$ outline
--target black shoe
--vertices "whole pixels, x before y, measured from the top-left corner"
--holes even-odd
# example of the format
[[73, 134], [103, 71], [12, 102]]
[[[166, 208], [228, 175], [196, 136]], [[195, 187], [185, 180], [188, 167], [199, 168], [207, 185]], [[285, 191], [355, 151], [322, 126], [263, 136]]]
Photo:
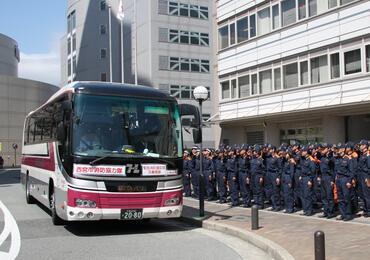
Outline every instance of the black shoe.
[[328, 216], [328, 214], [324, 213], [323, 214], [318, 216], [320, 218], [327, 218]]
[[222, 199], [224, 200], [220, 200], [219, 203], [222, 204], [226, 203], [226, 200]]
[[240, 204], [236, 203], [232, 203], [231, 207], [232, 205], [232, 207], [236, 207]]
[[312, 212], [307, 212], [303, 214], [306, 216], [311, 216], [315, 214]]
[[366, 213], [363, 213], [363, 217], [366, 218], [370, 217], [370, 214]]
[[351, 217], [347, 217], [342, 220], [344, 221], [349, 221], [353, 219], [352, 215]]
[[249, 204], [243, 204], [243, 207], [246, 208], [250, 208], [252, 206]]
[[278, 208], [273, 209], [274, 212], [282, 211], [281, 210], [278, 206]]
[[291, 214], [295, 212], [292, 210], [284, 210], [283, 212], [287, 214]]
[[330, 214], [325, 218], [330, 219], [331, 219], [335, 217], [335, 215], [334, 214]]
[[341, 216], [337, 216], [336, 219], [337, 220], [343, 220], [344, 219], [343, 216], [339, 215]]

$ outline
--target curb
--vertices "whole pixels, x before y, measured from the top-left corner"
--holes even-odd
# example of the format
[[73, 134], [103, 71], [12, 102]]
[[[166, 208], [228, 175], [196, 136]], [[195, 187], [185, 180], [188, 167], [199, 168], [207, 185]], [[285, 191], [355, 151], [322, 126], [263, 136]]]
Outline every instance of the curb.
[[257, 247], [265, 252], [274, 259], [279, 260], [293, 260], [295, 259], [287, 250], [276, 243], [261, 236], [249, 231], [239, 229], [229, 225], [218, 223], [214, 223], [213, 221], [201, 220], [195, 218], [182, 216], [179, 220], [189, 224], [198, 227], [227, 234], [241, 239]]

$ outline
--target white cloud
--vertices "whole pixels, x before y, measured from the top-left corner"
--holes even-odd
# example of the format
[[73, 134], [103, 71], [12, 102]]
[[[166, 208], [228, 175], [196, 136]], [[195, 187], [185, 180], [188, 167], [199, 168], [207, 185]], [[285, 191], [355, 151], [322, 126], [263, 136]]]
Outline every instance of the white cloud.
[[59, 86], [61, 81], [60, 47], [60, 42], [61, 34], [55, 34], [50, 44], [50, 50], [44, 53], [24, 53], [21, 51], [19, 67], [19, 77], [22, 78], [30, 79], [48, 83]]
[[60, 57], [58, 52], [48, 52], [50, 53], [34, 54], [29, 54], [21, 53], [21, 60], [19, 66], [19, 77], [22, 78], [30, 79], [48, 83], [53, 84], [59, 86], [60, 84]]

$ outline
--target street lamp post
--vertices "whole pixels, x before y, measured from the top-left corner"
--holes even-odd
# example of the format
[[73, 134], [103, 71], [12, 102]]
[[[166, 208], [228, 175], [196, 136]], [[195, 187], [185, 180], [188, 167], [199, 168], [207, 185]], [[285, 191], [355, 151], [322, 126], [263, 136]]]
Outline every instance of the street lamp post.
[[[204, 217], [204, 202], [205, 188], [203, 170], [203, 153], [202, 155], [203, 149], [202, 141], [201, 139], [200, 146], [200, 163], [199, 184], [199, 217]], [[208, 89], [203, 86], [199, 86], [195, 88], [193, 93], [195, 100], [197, 100], [199, 104], [200, 116], [200, 129], [202, 135], [203, 118], [202, 113], [202, 103], [206, 100], [208, 99]]]

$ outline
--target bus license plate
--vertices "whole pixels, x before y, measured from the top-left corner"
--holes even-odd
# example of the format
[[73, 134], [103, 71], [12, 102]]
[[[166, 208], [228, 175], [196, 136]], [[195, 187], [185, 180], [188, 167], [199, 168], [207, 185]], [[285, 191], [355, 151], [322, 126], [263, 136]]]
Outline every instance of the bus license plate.
[[143, 209], [121, 209], [121, 219], [124, 220], [131, 220], [142, 219], [143, 217]]

